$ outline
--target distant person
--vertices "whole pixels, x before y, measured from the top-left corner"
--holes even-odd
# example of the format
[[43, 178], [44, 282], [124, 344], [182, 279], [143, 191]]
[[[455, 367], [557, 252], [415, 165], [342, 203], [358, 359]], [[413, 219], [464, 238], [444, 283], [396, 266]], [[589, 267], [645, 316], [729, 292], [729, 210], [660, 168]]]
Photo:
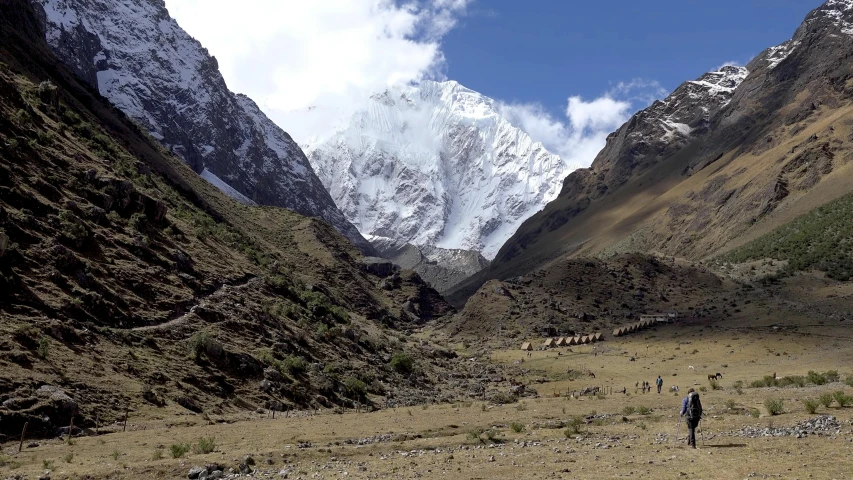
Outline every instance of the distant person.
[[656, 380], [657, 392], [659, 394], [661, 394], [662, 387], [663, 383], [663, 381], [660, 375], [659, 375]]
[[686, 417], [686, 421], [688, 430], [688, 446], [696, 448], [695, 431], [699, 424], [703, 411], [699, 397], [699, 395], [693, 388], [689, 388], [688, 394], [683, 400], [681, 412], [681, 417]]

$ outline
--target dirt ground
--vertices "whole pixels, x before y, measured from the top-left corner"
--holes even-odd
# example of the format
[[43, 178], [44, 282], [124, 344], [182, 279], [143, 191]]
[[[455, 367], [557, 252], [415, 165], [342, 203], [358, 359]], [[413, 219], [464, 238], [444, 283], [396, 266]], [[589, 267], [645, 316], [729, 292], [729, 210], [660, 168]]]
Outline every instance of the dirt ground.
[[[505, 406], [477, 401], [336, 415], [328, 413], [271, 419], [267, 413], [241, 418], [218, 418], [153, 410], [131, 421], [130, 431], [75, 438], [72, 445], [60, 440], [38, 441], [17, 453], [17, 443], [2, 445], [0, 479], [15, 475], [37, 478], [48, 468], [55, 478], [184, 478], [193, 465], [219, 464], [226, 472], [250, 454], [256, 462], [256, 475], [283, 478], [470, 478], [696, 478], [850, 478], [853, 474], [853, 408], [819, 406], [816, 415], [807, 414], [801, 401], [841, 389], [853, 395], [853, 388], [842, 383], [798, 388], [749, 388], [750, 383], [767, 375], [805, 375], [809, 371], [839, 370], [842, 379], [853, 373], [853, 347], [851, 327], [841, 320], [810, 325], [803, 318], [768, 318], [745, 323], [741, 317], [712, 325], [668, 325], [590, 346], [541, 352], [494, 351], [491, 362], [515, 363], [523, 358], [532, 378], [558, 378], [569, 369], [589, 369], [597, 375], [532, 384], [539, 394]], [[681, 400], [689, 387], [707, 389], [701, 393], [706, 415], [700, 430], [698, 450], [684, 448], [685, 427], [677, 422]], [[751, 437], [736, 434], [744, 428], [784, 428], [823, 414], [834, 416], [840, 425], [823, 435]], [[169, 446], [178, 443], [196, 444], [203, 437], [213, 437], [217, 448], [210, 454], [188, 453], [185, 458], [171, 459]], [[591, 385], [628, 392], [573, 398], [564, 393]], [[641, 393], [633, 384], [646, 380], [653, 383], [658, 374], [664, 379], [664, 393]], [[766, 399], [784, 400], [784, 414], [770, 417], [764, 405]], [[586, 418], [575, 433], [565, 426], [575, 415]], [[711, 389], [706, 375], [721, 373], [720, 390]], [[733, 385], [739, 380], [746, 385], [739, 391]], [[679, 394], [668, 391], [675, 384], [681, 388]], [[647, 414], [627, 413], [626, 406]]]

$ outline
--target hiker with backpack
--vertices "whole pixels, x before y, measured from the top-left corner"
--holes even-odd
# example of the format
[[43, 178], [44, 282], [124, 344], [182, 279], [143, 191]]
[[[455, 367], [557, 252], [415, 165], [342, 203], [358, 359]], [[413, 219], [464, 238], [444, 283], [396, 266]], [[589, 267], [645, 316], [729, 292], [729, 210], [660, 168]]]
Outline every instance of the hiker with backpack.
[[663, 386], [663, 381], [660, 374], [656, 380], [657, 392], [659, 394], [661, 394], [662, 384]]
[[683, 400], [681, 413], [681, 417], [686, 417], [686, 421], [688, 430], [688, 445], [696, 449], [696, 444], [695, 431], [699, 424], [703, 412], [698, 393], [691, 387], [688, 391], [688, 395]]

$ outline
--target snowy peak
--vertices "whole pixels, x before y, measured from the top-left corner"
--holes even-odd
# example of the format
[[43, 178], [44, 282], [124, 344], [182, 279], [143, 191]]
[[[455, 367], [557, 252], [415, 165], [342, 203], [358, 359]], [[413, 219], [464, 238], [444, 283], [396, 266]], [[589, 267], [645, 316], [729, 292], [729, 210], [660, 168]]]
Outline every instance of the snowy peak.
[[424, 81], [418, 85], [395, 88], [369, 96], [364, 107], [331, 133], [317, 134], [318, 141], [304, 147], [314, 169], [346, 217], [368, 238], [381, 237], [422, 247], [478, 251], [489, 259], [521, 223], [556, 196], [560, 181], [568, 172], [565, 163], [504, 118], [497, 102], [455, 82]]
[[201, 44], [190, 36], [170, 17], [162, 0], [32, 0], [36, 10], [41, 12], [47, 42], [61, 60], [127, 115], [148, 130], [151, 135], [189, 164], [192, 168], [233, 197], [259, 204], [285, 207], [306, 215], [325, 219], [365, 250], [373, 250], [354, 226], [346, 220], [324, 188], [301, 149], [247, 97], [229, 91], [214, 59]]

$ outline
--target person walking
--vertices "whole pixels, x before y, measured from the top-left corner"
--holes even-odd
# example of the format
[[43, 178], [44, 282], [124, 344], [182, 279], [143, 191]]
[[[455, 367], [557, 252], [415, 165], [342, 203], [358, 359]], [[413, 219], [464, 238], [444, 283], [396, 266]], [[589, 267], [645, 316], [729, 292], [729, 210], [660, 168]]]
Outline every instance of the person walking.
[[687, 442], [689, 447], [696, 448], [696, 444], [695, 431], [699, 424], [703, 412], [698, 393], [692, 388], [689, 388], [687, 396], [683, 399], [681, 412], [680, 416], [686, 420], [688, 432]]
[[656, 378], [657, 393], [660, 394], [662, 389], [663, 381], [660, 375], [659, 375], [657, 379]]

